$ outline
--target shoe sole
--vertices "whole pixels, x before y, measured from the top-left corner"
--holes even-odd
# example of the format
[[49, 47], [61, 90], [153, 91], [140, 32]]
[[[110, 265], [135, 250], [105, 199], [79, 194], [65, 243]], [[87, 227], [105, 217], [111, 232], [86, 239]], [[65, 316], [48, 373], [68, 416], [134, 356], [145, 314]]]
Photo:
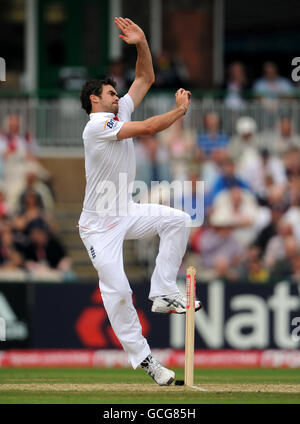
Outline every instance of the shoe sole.
[[[151, 311], [155, 313], [168, 314], [174, 313], [175, 314], [186, 314], [186, 311], [185, 310], [181, 312], [174, 310], [170, 310], [167, 312], [153, 311], [151, 308]], [[202, 305], [201, 302], [198, 308], [195, 308], [195, 312], [196, 312], [202, 308]]]

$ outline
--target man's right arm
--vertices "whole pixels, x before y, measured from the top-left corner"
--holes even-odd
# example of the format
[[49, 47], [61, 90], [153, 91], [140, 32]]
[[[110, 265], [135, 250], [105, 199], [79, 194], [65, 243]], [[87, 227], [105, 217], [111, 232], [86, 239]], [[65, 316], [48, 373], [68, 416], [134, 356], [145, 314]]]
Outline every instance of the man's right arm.
[[191, 93], [182, 89], [179, 89], [176, 94], [176, 100], [177, 108], [166, 113], [149, 118], [143, 121], [138, 121], [128, 122], [124, 123], [117, 135], [118, 140], [144, 135], [154, 134], [158, 132], [162, 131], [170, 126], [177, 120], [185, 114], [189, 106], [190, 102], [190, 97]]

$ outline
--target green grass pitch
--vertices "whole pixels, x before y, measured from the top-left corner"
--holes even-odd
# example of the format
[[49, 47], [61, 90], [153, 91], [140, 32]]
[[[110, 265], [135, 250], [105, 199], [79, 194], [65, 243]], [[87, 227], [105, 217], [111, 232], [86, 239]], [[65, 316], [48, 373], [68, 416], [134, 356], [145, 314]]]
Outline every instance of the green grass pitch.
[[[2, 368], [0, 372], [0, 404], [26, 403], [39, 404], [55, 403], [78, 404], [140, 404], [195, 404], [208, 403], [212, 404], [239, 403], [270, 403], [274, 404], [285, 403], [300, 403], [300, 369], [195, 369], [195, 388], [180, 386], [159, 387], [147, 376], [143, 370], [120, 369], [82, 368], [22, 368]], [[176, 369], [176, 379], [183, 379], [183, 369]]]

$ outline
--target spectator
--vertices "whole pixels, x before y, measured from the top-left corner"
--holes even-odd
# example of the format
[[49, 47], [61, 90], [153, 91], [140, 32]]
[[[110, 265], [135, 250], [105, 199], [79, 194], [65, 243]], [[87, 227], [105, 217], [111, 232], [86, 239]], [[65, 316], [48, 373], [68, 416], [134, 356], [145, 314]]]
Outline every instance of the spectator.
[[66, 279], [70, 277], [71, 269], [71, 260], [66, 254], [65, 250], [59, 240], [52, 235], [43, 221], [39, 219], [32, 221], [28, 229], [29, 238], [29, 242], [24, 252], [26, 268], [33, 278], [41, 278], [58, 281], [61, 281], [62, 277]]
[[246, 246], [253, 242], [256, 236], [268, 223], [269, 214], [266, 215], [265, 208], [261, 208], [257, 203], [256, 199], [252, 193], [248, 190], [241, 189], [239, 186], [230, 188], [229, 190], [223, 190], [216, 196], [212, 205], [213, 213], [219, 215], [224, 214], [231, 217], [233, 222], [232, 229], [232, 235], [238, 240], [241, 245]]
[[122, 59], [118, 59], [111, 62], [109, 67], [108, 76], [113, 79], [116, 83], [118, 88], [118, 91], [121, 93], [126, 91], [128, 87], [128, 84], [126, 78], [125, 64], [123, 60]]
[[54, 212], [54, 200], [51, 192], [49, 188], [40, 178], [36, 170], [29, 169], [26, 175], [26, 181], [24, 181], [24, 186], [21, 192], [18, 193], [18, 204], [15, 209], [16, 211], [21, 206], [21, 210], [25, 210], [25, 204], [26, 194], [29, 192], [34, 192], [39, 200], [42, 207], [50, 213]]
[[289, 183], [291, 183], [300, 179], [300, 149], [296, 148], [291, 148], [285, 153], [284, 158], [284, 164], [286, 172], [286, 173]]
[[241, 178], [248, 183], [251, 188], [261, 200], [264, 204], [269, 189], [274, 185], [285, 188], [287, 184], [287, 178], [283, 161], [276, 156], [269, 153], [268, 149], [261, 149], [256, 156], [253, 152], [252, 161], [248, 156], [248, 160], [244, 162], [243, 160], [238, 162], [238, 173]]
[[270, 158], [267, 151], [264, 149], [262, 154], [259, 150], [259, 143], [256, 135], [257, 127], [255, 120], [247, 115], [238, 119], [236, 123], [236, 131], [237, 135], [233, 137], [230, 143], [229, 151], [235, 161], [236, 167], [236, 173], [242, 180], [246, 182], [257, 195], [263, 199], [266, 194], [267, 187], [270, 181], [267, 177], [271, 176], [272, 182], [278, 183], [286, 180], [283, 166], [277, 158]]
[[291, 261], [292, 267], [291, 280], [294, 282], [299, 284], [300, 282], [300, 254], [299, 249], [297, 253], [297, 254], [293, 256], [293, 257]]
[[272, 237], [270, 239], [267, 244], [264, 257], [264, 262], [268, 268], [273, 267], [277, 261], [285, 259], [285, 249], [284, 244], [285, 238], [289, 236], [293, 236], [293, 230], [291, 225], [281, 220], [277, 225], [277, 233]]
[[274, 265], [271, 269], [271, 281], [276, 282], [288, 278], [292, 278], [295, 272], [299, 278], [299, 244], [294, 236], [287, 236], [284, 240], [284, 258], [276, 261]]
[[179, 77], [182, 86], [189, 86], [191, 85], [189, 68], [186, 62], [179, 52], [177, 51], [172, 57], [172, 62], [176, 68], [176, 72]]
[[292, 122], [290, 118], [285, 116], [280, 119], [279, 124], [279, 134], [275, 135], [274, 151], [282, 157], [289, 149], [294, 148], [300, 149], [300, 138], [293, 130]]
[[246, 190], [250, 190], [248, 184], [236, 175], [234, 161], [229, 157], [223, 161], [222, 166], [221, 174], [216, 180], [209, 195], [208, 203], [206, 204], [211, 205], [215, 198], [221, 191], [230, 189], [233, 187], [239, 187]]
[[254, 244], [258, 246], [261, 250], [263, 255], [264, 255], [266, 247], [270, 239], [277, 234], [277, 227], [279, 222], [288, 208], [289, 204], [286, 191], [282, 187], [274, 186], [268, 192], [267, 202], [267, 206], [269, 209], [269, 217], [267, 225], [262, 229], [258, 235]]
[[265, 198], [269, 185], [272, 184], [284, 186], [287, 182], [286, 175], [283, 162], [276, 156], [272, 154], [265, 148], [261, 148], [256, 133], [257, 127], [254, 118], [244, 116], [238, 119], [236, 123], [236, 128], [237, 136], [233, 137], [230, 143], [230, 147], [229, 151], [234, 158], [236, 163], [236, 169], [237, 173], [251, 188], [260, 198]]
[[193, 255], [193, 263], [197, 264], [197, 269], [199, 269], [200, 278], [209, 279], [221, 277], [233, 281], [235, 281], [238, 276], [236, 268], [244, 258], [245, 254], [245, 249], [232, 235], [233, 223], [233, 219], [229, 216], [223, 213], [215, 212], [211, 216], [210, 221], [211, 227], [202, 229], [198, 234], [197, 238], [192, 245], [196, 254], [197, 255]]
[[298, 206], [300, 203], [300, 178], [296, 178], [291, 181], [288, 184], [289, 199], [290, 207], [294, 206]]
[[261, 139], [264, 146], [271, 152], [281, 158], [291, 149], [295, 148], [298, 149], [300, 148], [300, 136], [295, 132], [292, 121], [290, 117], [285, 115], [280, 118], [275, 127], [270, 130], [265, 130], [261, 135]]
[[282, 217], [282, 221], [286, 224], [289, 224], [291, 227], [294, 235], [298, 241], [300, 246], [300, 203], [298, 203], [298, 205], [291, 206]]
[[195, 143], [195, 139], [194, 135], [191, 130], [183, 127], [183, 119], [179, 119], [171, 126], [166, 130], [158, 134], [158, 138], [164, 146], [166, 146], [169, 152], [170, 162], [170, 167], [172, 178], [172, 180], [177, 180], [184, 181], [188, 179], [189, 165], [189, 160], [191, 160], [193, 156], [193, 151]]
[[183, 185], [183, 192], [180, 197], [174, 197], [174, 207], [184, 211], [189, 214], [194, 222], [195, 227], [202, 224], [204, 220], [204, 203], [203, 205], [204, 199], [203, 186], [202, 181], [199, 181], [199, 174], [196, 169], [191, 171], [187, 180], [192, 184], [188, 185]]
[[23, 216], [16, 216], [14, 217], [9, 219], [13, 233], [15, 242], [18, 246], [18, 250], [22, 253], [24, 250], [28, 242], [28, 238], [26, 232], [25, 234], [24, 225], [24, 221], [22, 217]]
[[269, 281], [269, 271], [266, 266], [262, 263], [261, 256], [261, 252], [258, 246], [254, 245], [248, 246], [247, 255], [245, 260], [239, 268], [239, 276], [242, 281], [248, 283], [265, 283]]
[[0, 219], [7, 217], [8, 217], [9, 213], [9, 209], [6, 200], [5, 189], [0, 187]]
[[290, 97], [293, 92], [293, 86], [289, 80], [280, 76], [279, 74], [277, 65], [272, 62], [268, 61], [263, 64], [263, 76], [254, 83], [253, 89], [255, 95], [261, 98], [269, 98], [276, 99], [284, 97]]
[[20, 248], [14, 240], [13, 233], [8, 220], [6, 223], [2, 223], [0, 227], [0, 270], [13, 270], [18, 269], [23, 265], [23, 260], [22, 256], [20, 252]]
[[12, 209], [11, 193], [14, 193], [22, 184], [25, 177], [26, 168], [28, 161], [34, 161], [35, 159], [33, 152], [32, 144], [28, 135], [25, 136], [20, 133], [21, 121], [19, 115], [9, 115], [5, 121], [5, 128], [4, 132], [0, 137], [0, 156], [2, 157], [3, 165], [3, 178], [7, 191], [7, 201], [10, 208]]
[[234, 159], [236, 166], [236, 174], [256, 192], [257, 186], [254, 182], [256, 175], [253, 171], [253, 167], [256, 171], [260, 164], [260, 159], [258, 149], [258, 140], [256, 136], [257, 126], [255, 120], [248, 116], [243, 116], [236, 121], [236, 135], [230, 140], [229, 153]]
[[185, 82], [182, 78], [187, 72], [182, 72], [183, 66], [182, 61], [174, 60], [167, 51], [162, 51], [158, 56], [154, 58], [155, 82], [153, 86], [156, 88], [165, 89], [173, 88], [183, 86]]
[[249, 88], [245, 69], [244, 65], [240, 62], [233, 62], [229, 65], [228, 72], [228, 80], [227, 80], [224, 88], [225, 90], [225, 105], [229, 108], [234, 110], [238, 110], [242, 109], [245, 105], [245, 90]]
[[237, 162], [247, 162], [247, 159], [251, 161], [252, 157], [257, 155], [258, 144], [258, 140], [256, 136], [257, 126], [255, 120], [251, 117], [243, 116], [238, 118], [236, 122], [236, 135], [231, 138], [229, 145], [229, 153], [233, 159]]
[[214, 112], [208, 112], [204, 117], [204, 127], [205, 131], [199, 134], [197, 138], [197, 145], [198, 149], [197, 152], [197, 156], [198, 160], [214, 160], [215, 155], [218, 155], [219, 152], [227, 149], [229, 140], [228, 136], [220, 130], [220, 119], [218, 115]]
[[31, 188], [28, 188], [24, 195], [23, 200], [22, 207], [19, 214], [14, 217], [13, 221], [13, 225], [20, 231], [27, 233], [30, 223], [35, 220], [39, 219], [46, 223], [54, 232], [55, 229], [53, 219], [50, 213], [44, 209], [44, 207], [41, 196], [37, 193]]
[[158, 140], [155, 136], [149, 135], [144, 136], [139, 137], [135, 146], [137, 167], [137, 175], [136, 179], [146, 182], [147, 186], [150, 187], [152, 181], [160, 181], [165, 180], [170, 181], [171, 179], [169, 168], [169, 153], [165, 146], [158, 142]]
[[254, 83], [253, 90], [255, 96], [261, 100], [263, 104], [268, 110], [273, 111], [277, 108], [279, 99], [286, 98], [290, 98], [293, 93], [293, 86], [289, 80], [280, 76], [278, 70], [278, 68], [276, 64], [272, 62], [265, 62], [263, 65], [263, 76]]
[[0, 138], [0, 154], [2, 158], [3, 164], [3, 178], [6, 184], [10, 183], [18, 178], [22, 178], [24, 174], [24, 168], [26, 160], [29, 154], [29, 150], [26, 141], [25, 137], [20, 134], [20, 120], [19, 116], [15, 115], [9, 115], [5, 121], [5, 129]]

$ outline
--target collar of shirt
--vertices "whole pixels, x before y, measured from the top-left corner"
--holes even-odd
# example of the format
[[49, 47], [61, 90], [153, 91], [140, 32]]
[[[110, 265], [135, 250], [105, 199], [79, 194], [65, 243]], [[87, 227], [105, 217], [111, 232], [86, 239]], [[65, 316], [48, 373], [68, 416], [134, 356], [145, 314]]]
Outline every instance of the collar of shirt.
[[100, 119], [101, 117], [101, 119], [106, 118], [110, 119], [115, 117], [115, 115], [114, 113], [102, 112], [95, 112], [97, 113], [92, 113], [88, 116], [90, 116], [90, 120]]

